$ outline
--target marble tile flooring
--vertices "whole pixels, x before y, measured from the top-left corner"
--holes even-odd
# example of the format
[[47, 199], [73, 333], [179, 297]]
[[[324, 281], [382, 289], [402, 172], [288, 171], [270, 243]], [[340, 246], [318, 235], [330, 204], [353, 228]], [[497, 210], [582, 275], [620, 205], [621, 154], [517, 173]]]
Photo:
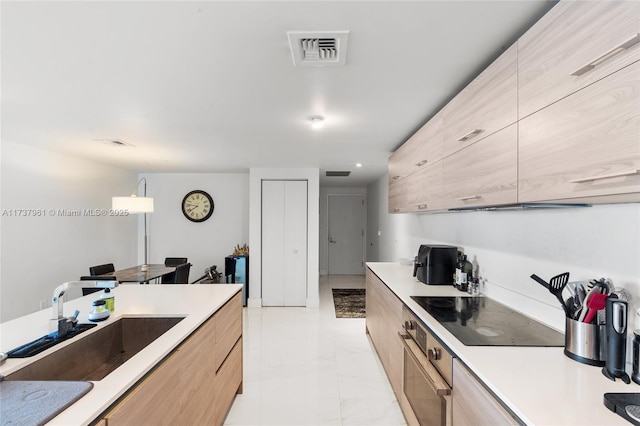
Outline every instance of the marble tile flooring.
[[331, 288], [364, 288], [364, 276], [321, 276], [320, 281], [320, 309], [290, 307], [244, 308], [244, 373], [243, 394], [237, 396], [224, 425], [404, 425], [405, 421], [383, 369], [365, 332], [365, 319], [352, 318], [336, 319], [334, 311]]

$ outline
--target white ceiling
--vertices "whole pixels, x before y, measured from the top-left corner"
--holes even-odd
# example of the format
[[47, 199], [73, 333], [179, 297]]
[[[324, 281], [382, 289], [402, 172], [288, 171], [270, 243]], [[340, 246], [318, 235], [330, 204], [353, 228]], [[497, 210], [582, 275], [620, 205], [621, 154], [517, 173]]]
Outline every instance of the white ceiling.
[[[154, 172], [245, 172], [250, 167], [316, 167], [325, 170], [352, 170], [350, 178], [322, 178], [321, 185], [363, 186], [386, 173], [387, 156], [543, 14], [554, 3], [549, 1], [478, 1], [248, 1], [1, 2], [1, 98], [2, 140], [31, 145], [75, 155], [137, 171]], [[288, 31], [350, 30], [347, 60], [345, 67], [294, 67], [286, 35]], [[308, 118], [316, 113], [326, 117], [326, 125], [320, 132], [310, 129]], [[121, 139], [135, 147], [116, 147], [94, 139]]]

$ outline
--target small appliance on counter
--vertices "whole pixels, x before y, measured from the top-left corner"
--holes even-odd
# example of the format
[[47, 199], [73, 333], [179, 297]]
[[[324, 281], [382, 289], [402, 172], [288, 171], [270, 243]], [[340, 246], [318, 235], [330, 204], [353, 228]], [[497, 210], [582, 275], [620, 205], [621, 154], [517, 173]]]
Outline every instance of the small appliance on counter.
[[640, 330], [634, 330], [633, 334], [634, 336], [632, 344], [632, 356], [633, 354], [632, 363], [632, 373], [631, 380], [637, 384], [640, 384]]
[[457, 247], [445, 245], [421, 245], [414, 262], [413, 276], [423, 283], [430, 285], [452, 285], [457, 257]]
[[640, 426], [640, 393], [605, 393], [603, 402], [606, 408], [619, 415], [636, 426]]
[[627, 302], [613, 297], [609, 297], [606, 302], [606, 324], [606, 363], [601, 372], [608, 378], [614, 381], [619, 377], [624, 383], [628, 384], [632, 381], [625, 370], [626, 364], [627, 319], [627, 314], [628, 306]]

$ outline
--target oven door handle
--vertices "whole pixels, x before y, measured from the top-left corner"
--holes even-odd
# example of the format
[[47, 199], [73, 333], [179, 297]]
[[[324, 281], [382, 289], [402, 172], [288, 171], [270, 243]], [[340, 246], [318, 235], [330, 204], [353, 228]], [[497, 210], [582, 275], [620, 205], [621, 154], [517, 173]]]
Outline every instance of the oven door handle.
[[450, 395], [452, 390], [437, 370], [423, 353], [418, 345], [413, 340], [410, 335], [399, 333], [398, 334], [402, 341], [406, 352], [410, 355], [416, 366], [423, 376], [430, 384], [437, 395], [442, 396]]

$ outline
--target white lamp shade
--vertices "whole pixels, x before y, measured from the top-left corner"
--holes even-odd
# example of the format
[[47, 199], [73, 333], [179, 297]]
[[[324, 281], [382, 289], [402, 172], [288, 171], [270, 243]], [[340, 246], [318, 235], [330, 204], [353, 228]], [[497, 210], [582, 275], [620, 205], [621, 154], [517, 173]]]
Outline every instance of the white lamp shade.
[[130, 213], [149, 213], [154, 211], [154, 199], [151, 197], [123, 196], [125, 197], [112, 197], [112, 210], [126, 210]]

